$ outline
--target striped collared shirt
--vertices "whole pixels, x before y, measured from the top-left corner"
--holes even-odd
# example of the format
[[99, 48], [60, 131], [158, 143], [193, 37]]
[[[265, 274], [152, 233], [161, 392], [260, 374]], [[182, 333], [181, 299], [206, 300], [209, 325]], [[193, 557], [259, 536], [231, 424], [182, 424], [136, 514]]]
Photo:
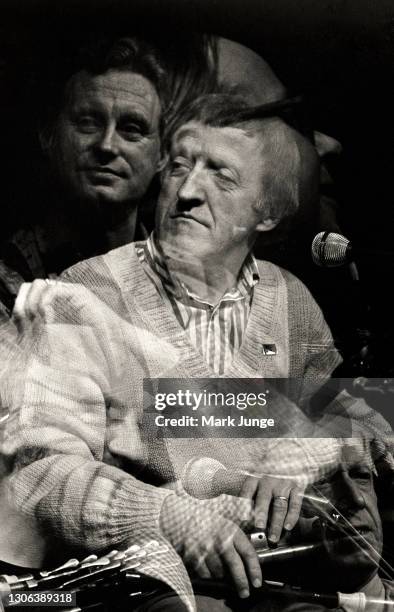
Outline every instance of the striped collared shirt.
[[259, 279], [259, 273], [256, 261], [252, 255], [247, 256], [240, 273], [239, 279], [235, 287], [225, 293], [216, 305], [212, 304], [189, 291], [184, 284], [171, 277], [163, 257], [151, 235], [143, 247], [137, 247], [137, 253], [141, 262], [146, 261], [155, 275], [155, 283], [162, 298], [170, 304], [180, 324], [188, 333], [193, 346], [201, 353], [208, 364], [217, 375], [223, 375], [231, 364], [235, 355], [241, 346], [249, 315], [253, 293], [253, 289]]

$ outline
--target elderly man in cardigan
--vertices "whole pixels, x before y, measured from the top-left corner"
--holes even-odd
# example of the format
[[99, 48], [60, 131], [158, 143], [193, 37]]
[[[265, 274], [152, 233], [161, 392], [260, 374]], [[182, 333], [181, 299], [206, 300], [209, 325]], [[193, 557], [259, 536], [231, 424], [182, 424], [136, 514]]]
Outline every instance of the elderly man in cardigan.
[[[39, 311], [32, 324], [38, 338], [27, 371], [23, 400], [19, 400], [7, 429], [4, 449], [14, 461], [13, 494], [16, 504], [41, 524], [44, 532], [71, 548], [98, 551], [156, 539], [171, 545], [160, 564], [149, 563], [140, 570], [162, 580], [180, 595], [182, 604], [192, 611], [195, 605], [185, 565], [189, 566], [202, 577], [230, 575], [241, 598], [248, 598], [251, 586], [260, 587], [262, 578], [257, 556], [240, 525], [265, 527], [270, 514], [269, 537], [274, 543], [297, 522], [304, 486], [334, 468], [340, 455], [336, 439], [323, 439], [325, 422], [311, 423], [297, 406], [306, 395], [323, 384], [340, 361], [320, 310], [302, 283], [286, 271], [250, 256], [257, 234], [267, 234], [286, 216], [295, 211], [305, 182], [317, 191], [317, 162], [312, 145], [284, 119], [284, 104], [249, 109], [236, 97], [217, 95], [201, 99], [187, 108], [174, 128], [157, 211], [157, 233], [144, 242], [133, 243], [74, 266], [63, 275], [63, 282], [51, 282], [40, 296]], [[285, 438], [216, 439], [212, 437], [158, 438], [143, 408], [143, 379], [174, 378], [187, 380], [213, 377], [254, 379], [290, 377], [302, 381], [275, 415], [285, 428]], [[351, 407], [352, 399], [344, 394], [332, 401], [332, 413]]]

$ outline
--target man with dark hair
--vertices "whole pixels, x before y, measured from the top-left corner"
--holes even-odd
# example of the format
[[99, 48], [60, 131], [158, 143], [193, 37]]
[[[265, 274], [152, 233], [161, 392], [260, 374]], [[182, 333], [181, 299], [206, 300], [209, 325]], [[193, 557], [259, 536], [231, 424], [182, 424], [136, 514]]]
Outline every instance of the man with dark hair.
[[[52, 95], [55, 105], [41, 130], [41, 142], [57, 181], [58, 195], [66, 202], [63, 207], [74, 226], [76, 245], [84, 256], [106, 251], [134, 239], [138, 205], [147, 191], [153, 177], [160, 170], [161, 156], [160, 137], [162, 117], [162, 108], [165, 103], [165, 84], [164, 71], [153, 48], [136, 39], [127, 38], [109, 42], [105, 41], [84, 49], [79, 55], [64, 88], [57, 104]], [[86, 234], [88, 226], [93, 230]]]
[[[23, 396], [9, 425], [4, 449], [14, 460], [13, 490], [17, 506], [69, 546], [98, 551], [154, 539], [172, 544], [160, 564], [140, 569], [163, 580], [181, 596], [188, 609], [193, 609], [190, 585], [180, 558], [202, 577], [230, 575], [241, 598], [248, 597], [251, 586], [261, 586], [261, 572], [256, 554], [239, 525], [245, 520], [265, 529], [270, 515], [268, 537], [277, 543], [284, 528], [290, 531], [297, 520], [305, 484], [328, 472], [338, 461], [339, 446], [334, 439], [322, 439], [320, 426], [310, 422], [297, 406], [324, 383], [340, 360], [322, 315], [306, 288], [292, 275], [265, 261], [257, 262], [250, 253], [257, 236], [270, 232], [284, 216], [297, 209], [301, 185], [317, 166], [312, 147], [284, 114], [284, 103], [248, 109], [238, 98], [221, 95], [198, 100], [176, 128], [170, 143], [157, 210], [157, 232], [146, 241], [129, 244], [75, 266], [63, 274], [64, 283], [48, 283], [40, 297], [33, 328], [40, 333], [27, 372]], [[299, 378], [288, 401], [275, 405], [275, 415], [283, 433], [292, 439], [226, 439], [224, 443], [209, 437], [158, 438], [143, 408], [143, 378], [216, 378]], [[354, 403], [344, 392], [332, 403], [339, 414]]]
[[[35, 202], [28, 207], [25, 222], [5, 243], [1, 252], [5, 263], [21, 277], [19, 283], [58, 274], [69, 266], [84, 258], [104, 252], [134, 239], [138, 206], [147, 192], [153, 178], [161, 167], [161, 134], [164, 108], [168, 104], [165, 71], [153, 46], [139, 39], [129, 38], [101, 39], [74, 52], [70, 49], [69, 56], [52, 64], [37, 77], [32, 96], [32, 116], [36, 118], [45, 169], [45, 178], [39, 177], [35, 186]], [[0, 270], [0, 300], [2, 280], [5, 285], [3, 301], [10, 313], [17, 292], [10, 273], [4, 266]]]

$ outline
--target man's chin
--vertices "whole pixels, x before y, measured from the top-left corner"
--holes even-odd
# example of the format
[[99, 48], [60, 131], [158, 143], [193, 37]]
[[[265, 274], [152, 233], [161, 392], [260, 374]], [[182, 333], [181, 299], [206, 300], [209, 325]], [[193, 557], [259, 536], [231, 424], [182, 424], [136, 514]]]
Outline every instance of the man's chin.
[[205, 248], [204, 241], [196, 238], [196, 237], [191, 238], [190, 235], [178, 233], [177, 234], [169, 235], [164, 238], [158, 238], [162, 249], [167, 257], [173, 260], [177, 260], [185, 262], [188, 261], [192, 263], [197, 261], [201, 262], [206, 258], [212, 257], [212, 253], [207, 253], [206, 255], [207, 248]]
[[97, 217], [96, 221], [100, 220], [106, 224], [113, 222], [120, 222], [129, 216], [130, 211], [137, 207], [137, 202], [127, 199], [120, 193], [110, 189], [98, 188], [92, 188], [80, 190], [79, 194], [79, 198], [72, 198], [76, 214], [87, 219]]
[[88, 201], [97, 202], [103, 204], [118, 206], [124, 206], [126, 201], [130, 201], [130, 198], [127, 199], [125, 194], [120, 191], [120, 190], [108, 185], [92, 185], [85, 189], [84, 192], [85, 197]]
[[112, 185], [103, 185], [89, 185], [85, 186], [80, 190], [81, 200], [84, 200], [88, 202], [97, 203], [101, 205], [120, 207], [124, 207], [133, 202], [133, 199], [128, 192], [126, 192]]
[[338, 582], [340, 576], [343, 576], [344, 583], [341, 586], [342, 589], [346, 588], [347, 590], [358, 588], [360, 584], [365, 584], [373, 575], [377, 570], [377, 565], [379, 562], [379, 557], [372, 549], [361, 547], [353, 547], [352, 549], [340, 550], [334, 559], [331, 560], [334, 567], [334, 573]]

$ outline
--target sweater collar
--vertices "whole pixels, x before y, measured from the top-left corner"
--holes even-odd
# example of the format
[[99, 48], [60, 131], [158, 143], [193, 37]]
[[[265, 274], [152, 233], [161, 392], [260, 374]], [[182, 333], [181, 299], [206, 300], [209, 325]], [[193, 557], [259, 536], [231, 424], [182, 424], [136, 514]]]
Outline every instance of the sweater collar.
[[[154, 329], [157, 336], [172, 345], [178, 353], [177, 364], [183, 364], [182, 370], [178, 370], [178, 377], [204, 378], [217, 377], [201, 357], [200, 353], [194, 348], [187, 333], [180, 325], [173, 311], [164, 300], [155, 282], [147, 282], [147, 278], [159, 278], [152, 271], [144, 255], [146, 242], [140, 242], [126, 245], [108, 253], [104, 257], [122, 291], [122, 297], [132, 320], [137, 312], [148, 329]], [[279, 269], [269, 262], [258, 261], [260, 280], [255, 287], [250, 314], [244, 340], [226, 376], [237, 378], [259, 377], [264, 370], [264, 377], [272, 377], [288, 376], [288, 368], [280, 367], [279, 354], [272, 357], [266, 357], [261, 350], [262, 343], [276, 343], [278, 321], [286, 321], [286, 292]], [[283, 297], [285, 303], [279, 303], [279, 294]]]
[[181, 301], [188, 302], [192, 301], [196, 304], [215, 306], [219, 305], [224, 302], [231, 302], [243, 299], [252, 293], [253, 289], [260, 280], [260, 275], [257, 263], [254, 257], [251, 253], [247, 256], [241, 269], [236, 286], [225, 291], [218, 305], [211, 304], [188, 289], [184, 283], [179, 281], [177, 278], [171, 275], [167, 266], [164, 255], [156, 238], [153, 232], [146, 242], [145, 249], [145, 258], [151, 268], [160, 278], [167, 292], [171, 294], [177, 299]]

